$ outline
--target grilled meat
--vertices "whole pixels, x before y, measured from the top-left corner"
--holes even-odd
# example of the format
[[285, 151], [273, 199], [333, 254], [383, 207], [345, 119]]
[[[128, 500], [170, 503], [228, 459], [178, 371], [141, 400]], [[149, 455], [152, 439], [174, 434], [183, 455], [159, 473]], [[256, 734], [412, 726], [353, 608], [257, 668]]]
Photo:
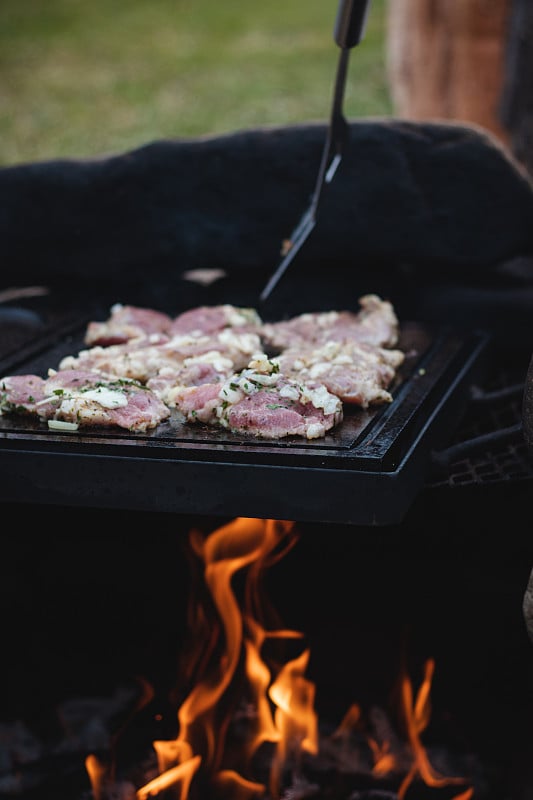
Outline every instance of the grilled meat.
[[141, 432], [153, 428], [172, 414], [186, 423], [201, 422], [257, 437], [276, 439], [287, 436], [320, 437], [343, 420], [343, 403], [364, 407], [393, 401], [390, 389], [405, 354], [396, 347], [400, 327], [392, 304], [372, 294], [360, 297], [360, 312], [338, 311], [307, 313], [282, 322], [264, 323], [254, 309], [224, 305], [195, 307], [173, 318], [158, 311], [115, 304], [106, 323], [88, 323], [84, 342], [100, 342], [62, 360], [46, 379], [33, 375], [5, 377], [0, 383], [0, 412], [34, 415], [43, 420], [68, 423], [78, 426], [113, 425]]
[[280, 350], [302, 346], [322, 344], [331, 341], [343, 342], [348, 341], [355, 341], [382, 347], [394, 347], [398, 342], [399, 323], [391, 303], [381, 299], [376, 295], [371, 294], [361, 297], [359, 301], [361, 308], [359, 312], [343, 311], [312, 312], [299, 315], [288, 320], [264, 324], [261, 329], [263, 340], [267, 346]]
[[3, 412], [18, 411], [21, 407], [24, 413], [34, 415], [40, 419], [68, 422], [82, 427], [100, 425], [112, 425], [132, 431], [145, 431], [155, 427], [170, 416], [170, 410], [153, 392], [133, 381], [92, 371], [76, 370], [57, 372], [51, 370], [47, 379], [30, 376], [7, 377], [1, 381], [0, 408]]

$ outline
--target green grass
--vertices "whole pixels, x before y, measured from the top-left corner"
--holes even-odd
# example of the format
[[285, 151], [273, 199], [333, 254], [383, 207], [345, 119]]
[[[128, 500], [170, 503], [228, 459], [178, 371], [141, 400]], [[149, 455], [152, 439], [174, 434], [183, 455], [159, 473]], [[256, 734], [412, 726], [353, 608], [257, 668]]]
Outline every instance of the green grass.
[[[248, 128], [328, 119], [338, 54], [332, 33], [337, 9], [337, 0], [270, 0], [265, 4], [249, 0], [77, 0], [2, 0], [0, 7], [0, 165], [64, 157], [83, 158], [125, 151], [157, 139], [195, 137]], [[365, 38], [351, 53], [344, 107], [347, 118], [390, 115], [390, 101], [385, 74], [384, 33], [386, 0], [372, 0]]]

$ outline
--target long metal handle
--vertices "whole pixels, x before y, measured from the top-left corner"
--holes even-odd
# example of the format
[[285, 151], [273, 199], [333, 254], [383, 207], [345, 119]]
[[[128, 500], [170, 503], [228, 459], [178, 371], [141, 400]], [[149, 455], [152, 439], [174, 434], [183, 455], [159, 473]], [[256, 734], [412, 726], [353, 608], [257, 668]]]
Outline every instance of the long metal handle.
[[293, 231], [283, 258], [265, 286], [258, 302], [263, 303], [268, 297], [312, 231], [315, 225], [317, 210], [324, 185], [331, 182], [341, 160], [344, 147], [348, 134], [348, 125], [343, 114], [343, 101], [350, 49], [359, 43], [364, 35], [370, 0], [340, 0], [334, 30], [334, 39], [341, 51], [339, 56], [330, 121], [314, 190], [310, 204]]
[[324, 183], [330, 183], [342, 158], [342, 153], [348, 134], [348, 126], [343, 113], [343, 108], [345, 89], [349, 58], [349, 50], [359, 43], [363, 38], [370, 4], [370, 0], [340, 0], [334, 30], [334, 39], [341, 51], [339, 57], [333, 97], [330, 122], [312, 203], [313, 218], [315, 217]]
[[338, 46], [342, 49], [352, 48], [360, 42], [364, 36], [369, 7], [370, 5], [370, 0], [340, 0], [337, 16], [334, 29], [334, 39]]

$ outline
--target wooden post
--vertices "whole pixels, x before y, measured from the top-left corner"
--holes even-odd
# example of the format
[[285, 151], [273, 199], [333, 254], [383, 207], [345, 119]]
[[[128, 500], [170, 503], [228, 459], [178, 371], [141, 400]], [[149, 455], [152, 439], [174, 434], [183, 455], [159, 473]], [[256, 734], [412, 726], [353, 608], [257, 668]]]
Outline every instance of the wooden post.
[[387, 39], [387, 61], [390, 88], [395, 116], [418, 120], [453, 120], [480, 125], [507, 145], [509, 136], [500, 119], [500, 99], [504, 77], [504, 64], [509, 12], [512, 0], [388, 0]]
[[515, 156], [523, 165], [533, 178], [533, 0], [511, 0], [511, 10], [507, 40], [505, 77], [501, 105], [501, 117], [504, 125], [510, 133], [511, 147]]

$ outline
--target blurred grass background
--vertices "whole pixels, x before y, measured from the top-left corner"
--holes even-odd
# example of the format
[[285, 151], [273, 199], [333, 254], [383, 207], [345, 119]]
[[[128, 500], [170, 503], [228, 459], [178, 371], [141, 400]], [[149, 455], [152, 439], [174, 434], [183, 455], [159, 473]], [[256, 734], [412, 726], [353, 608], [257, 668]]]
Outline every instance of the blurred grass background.
[[[126, 151], [156, 139], [203, 136], [247, 128], [329, 119], [338, 52], [333, 36], [338, 0], [269, 0], [265, 4], [247, 0], [2, 0], [0, 4], [0, 165], [4, 165], [62, 157], [83, 158]], [[347, 118], [389, 115], [391, 107], [385, 72], [385, 20], [387, 0], [372, 0], [364, 40], [351, 52], [344, 107]]]

